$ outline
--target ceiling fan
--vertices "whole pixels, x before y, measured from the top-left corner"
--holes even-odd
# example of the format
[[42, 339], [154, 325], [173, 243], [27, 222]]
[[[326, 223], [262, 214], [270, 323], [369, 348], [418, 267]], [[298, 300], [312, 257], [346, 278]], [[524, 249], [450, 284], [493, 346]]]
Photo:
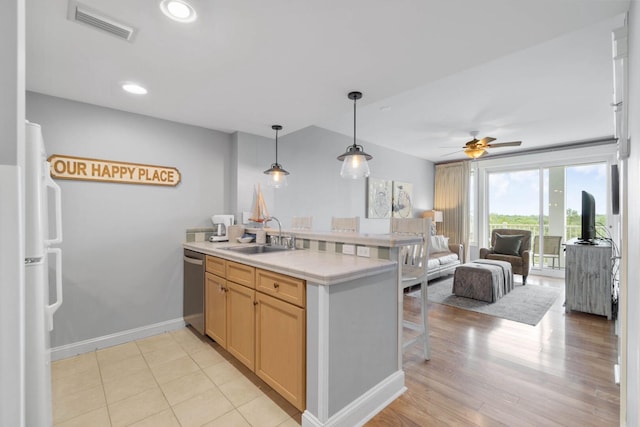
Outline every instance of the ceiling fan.
[[514, 146], [519, 146], [523, 143], [521, 141], [517, 141], [501, 143], [496, 143], [492, 144], [491, 142], [496, 140], [496, 138], [490, 137], [485, 137], [481, 139], [477, 139], [479, 131], [472, 131], [470, 135], [474, 138], [472, 140], [467, 142], [463, 148], [465, 154], [472, 159], [476, 159], [486, 154], [487, 153], [486, 149], [489, 148], [505, 147]]

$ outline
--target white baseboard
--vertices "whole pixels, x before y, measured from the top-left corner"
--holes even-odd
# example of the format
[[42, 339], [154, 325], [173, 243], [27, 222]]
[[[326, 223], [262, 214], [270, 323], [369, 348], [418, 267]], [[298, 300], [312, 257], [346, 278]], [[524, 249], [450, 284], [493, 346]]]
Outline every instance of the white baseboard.
[[404, 385], [404, 371], [399, 370], [382, 381], [338, 412], [332, 416], [325, 422], [320, 421], [316, 416], [307, 411], [302, 414], [302, 427], [351, 427], [363, 425], [398, 397], [404, 393], [407, 389]]
[[185, 321], [181, 318], [171, 320], [141, 327], [78, 342], [57, 347], [51, 349], [51, 360], [54, 361], [105, 348], [148, 337], [173, 330], [179, 329], [185, 326]]

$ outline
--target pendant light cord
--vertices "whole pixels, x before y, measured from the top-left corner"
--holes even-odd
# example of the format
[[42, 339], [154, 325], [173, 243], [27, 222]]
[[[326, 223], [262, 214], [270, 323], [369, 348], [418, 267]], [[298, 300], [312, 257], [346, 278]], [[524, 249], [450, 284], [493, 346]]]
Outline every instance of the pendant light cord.
[[354, 135], [354, 140], [353, 145], [354, 147], [358, 146], [356, 144], [356, 105], [357, 99], [354, 97]]
[[276, 140], [275, 149], [276, 147], [275, 154], [275, 163], [278, 164], [278, 129], [276, 129]]

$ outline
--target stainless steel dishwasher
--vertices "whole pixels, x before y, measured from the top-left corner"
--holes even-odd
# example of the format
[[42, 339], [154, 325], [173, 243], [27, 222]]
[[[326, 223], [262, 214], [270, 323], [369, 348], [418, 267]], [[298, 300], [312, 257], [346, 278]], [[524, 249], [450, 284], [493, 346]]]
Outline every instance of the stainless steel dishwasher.
[[204, 300], [205, 264], [205, 255], [184, 248], [183, 263], [184, 267], [183, 280], [183, 318], [186, 323], [191, 325], [196, 330], [204, 335], [205, 331]]

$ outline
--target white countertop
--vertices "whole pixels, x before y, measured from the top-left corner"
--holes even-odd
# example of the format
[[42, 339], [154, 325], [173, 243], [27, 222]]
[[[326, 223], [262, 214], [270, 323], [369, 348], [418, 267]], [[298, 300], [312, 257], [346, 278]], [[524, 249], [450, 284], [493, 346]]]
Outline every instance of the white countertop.
[[[255, 254], [247, 254], [221, 249], [232, 246], [247, 246], [252, 244], [235, 244], [227, 242], [185, 242], [182, 247], [198, 252], [226, 259], [288, 275], [323, 285], [332, 285], [393, 270], [397, 268], [397, 263], [393, 261], [369, 258], [303, 249], [269, 253]], [[295, 232], [297, 237], [305, 238], [306, 233]], [[352, 242], [342, 239], [337, 241], [350, 243]], [[339, 233], [344, 237], [350, 233]]]

